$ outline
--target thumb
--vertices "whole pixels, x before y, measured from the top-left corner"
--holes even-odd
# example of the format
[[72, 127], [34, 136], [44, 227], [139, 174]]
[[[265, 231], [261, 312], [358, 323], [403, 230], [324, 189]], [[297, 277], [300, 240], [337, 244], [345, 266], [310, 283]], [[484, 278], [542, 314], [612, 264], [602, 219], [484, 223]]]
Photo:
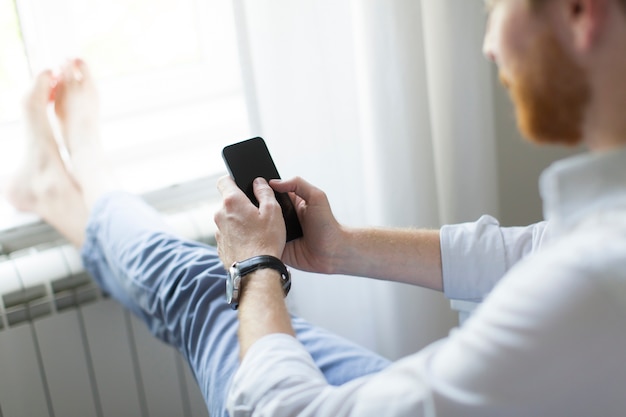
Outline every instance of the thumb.
[[253, 188], [254, 194], [258, 201], [260, 206], [275, 203], [276, 201], [274, 190], [270, 187], [267, 181], [263, 178], [259, 177], [254, 180], [253, 184]]
[[313, 204], [325, 201], [326, 199], [325, 195], [323, 191], [312, 185], [300, 177], [295, 177], [288, 180], [271, 180], [271, 187], [276, 191], [280, 193], [293, 193], [301, 199], [309, 203], [313, 203]]

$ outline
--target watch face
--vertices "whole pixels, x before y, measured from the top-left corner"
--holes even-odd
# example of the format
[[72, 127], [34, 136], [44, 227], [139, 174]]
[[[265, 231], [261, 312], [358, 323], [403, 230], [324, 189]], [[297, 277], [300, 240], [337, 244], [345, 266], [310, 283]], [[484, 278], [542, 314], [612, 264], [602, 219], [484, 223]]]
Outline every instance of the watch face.
[[232, 308], [236, 309], [238, 305], [240, 284], [241, 277], [238, 269], [233, 266], [229, 270], [228, 276], [226, 282], [226, 299], [227, 303], [231, 305]]
[[232, 304], [233, 288], [233, 282], [232, 277], [229, 273], [229, 275], [226, 281], [226, 300], [228, 304]]

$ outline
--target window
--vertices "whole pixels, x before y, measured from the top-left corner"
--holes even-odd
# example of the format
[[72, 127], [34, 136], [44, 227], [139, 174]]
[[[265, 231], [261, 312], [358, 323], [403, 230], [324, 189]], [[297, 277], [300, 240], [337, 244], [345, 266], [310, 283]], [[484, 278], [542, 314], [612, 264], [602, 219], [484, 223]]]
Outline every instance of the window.
[[97, 78], [101, 99], [102, 130], [106, 151], [114, 162], [114, 168], [127, 187], [134, 192], [146, 192], [225, 171], [219, 152], [224, 145], [249, 136], [249, 128], [239, 67], [233, 8], [230, 0], [0, 0], [0, 180], [3, 184], [16, 167], [23, 140], [18, 120], [21, 109], [20, 96], [30, 84], [32, 76], [44, 68], [55, 68], [69, 57], [79, 56], [86, 60]]
[[14, 5], [13, 0], [0, 0], [0, 123], [16, 119], [18, 115], [18, 107], [20, 93], [28, 83], [29, 75], [29, 70], [26, 58], [16, 12]]

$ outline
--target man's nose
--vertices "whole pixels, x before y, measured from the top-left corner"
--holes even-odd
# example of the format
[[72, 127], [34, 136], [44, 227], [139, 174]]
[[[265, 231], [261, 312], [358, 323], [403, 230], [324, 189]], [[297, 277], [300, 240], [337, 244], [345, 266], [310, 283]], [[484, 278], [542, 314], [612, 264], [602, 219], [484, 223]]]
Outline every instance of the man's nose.
[[486, 58], [490, 61], [494, 63], [498, 62], [497, 61], [496, 55], [494, 49], [487, 43], [486, 39], [483, 45], [483, 53]]
[[491, 19], [489, 19], [487, 23], [486, 28], [485, 34], [483, 42], [483, 53], [486, 58], [491, 61], [495, 63], [497, 62], [497, 58], [495, 48], [494, 35], [493, 37]]

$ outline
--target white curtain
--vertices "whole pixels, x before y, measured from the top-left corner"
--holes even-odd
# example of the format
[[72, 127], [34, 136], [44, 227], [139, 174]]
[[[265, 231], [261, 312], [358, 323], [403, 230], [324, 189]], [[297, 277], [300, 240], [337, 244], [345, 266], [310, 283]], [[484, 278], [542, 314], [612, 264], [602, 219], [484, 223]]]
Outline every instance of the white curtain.
[[[257, 134], [265, 137], [283, 178], [300, 175], [326, 191], [339, 221], [356, 226], [438, 227], [446, 223], [472, 220], [486, 212], [497, 215], [497, 192], [493, 124], [493, 104], [490, 67], [480, 54], [485, 21], [481, 0], [236, 0], [236, 15], [252, 125]], [[406, 355], [447, 334], [457, 320], [443, 296], [426, 290], [353, 277], [330, 277], [296, 272], [291, 302], [295, 311], [313, 321], [394, 359]]]

